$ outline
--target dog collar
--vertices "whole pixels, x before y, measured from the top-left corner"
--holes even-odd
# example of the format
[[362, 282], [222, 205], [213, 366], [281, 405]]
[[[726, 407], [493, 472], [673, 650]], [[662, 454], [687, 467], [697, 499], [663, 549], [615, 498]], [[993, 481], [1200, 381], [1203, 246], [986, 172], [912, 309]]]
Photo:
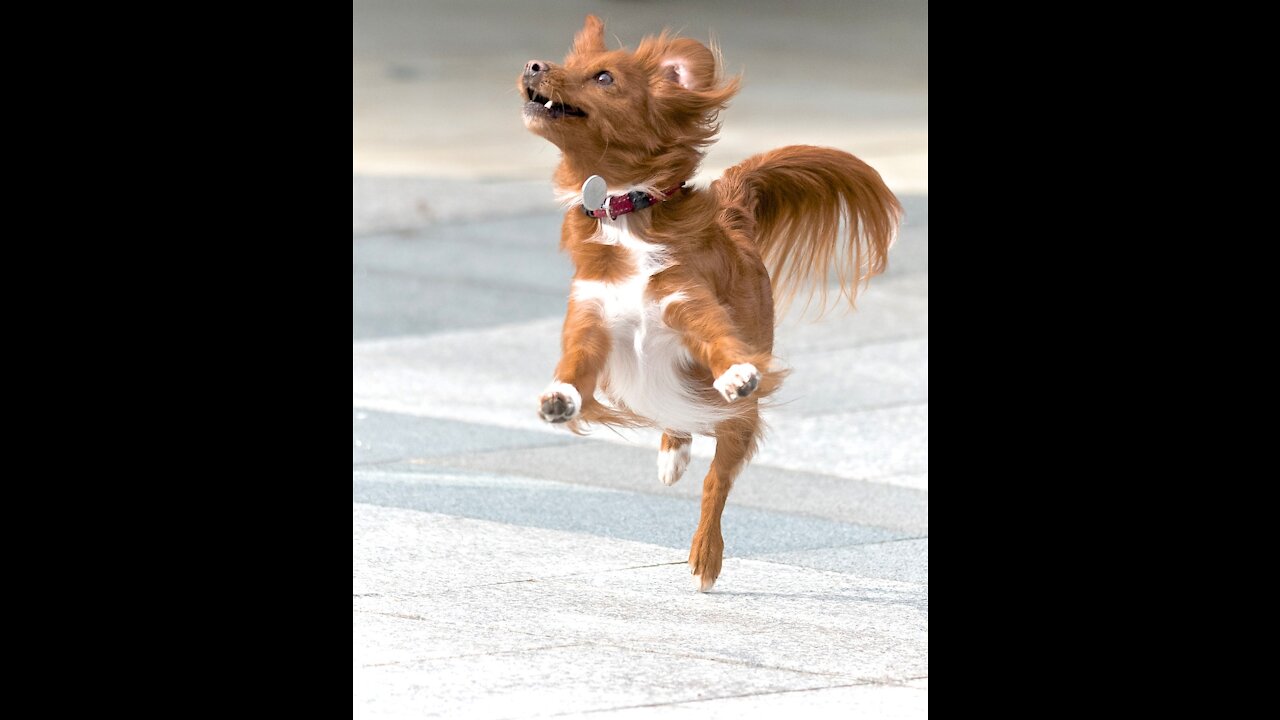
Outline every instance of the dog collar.
[[667, 190], [660, 196], [654, 195], [638, 190], [618, 196], [607, 196], [607, 186], [603, 178], [597, 175], [593, 175], [584, 182], [582, 190], [583, 210], [588, 217], [597, 218], [609, 217], [612, 221], [621, 215], [643, 209], [672, 198], [678, 193], [688, 192], [688, 188], [683, 183]]

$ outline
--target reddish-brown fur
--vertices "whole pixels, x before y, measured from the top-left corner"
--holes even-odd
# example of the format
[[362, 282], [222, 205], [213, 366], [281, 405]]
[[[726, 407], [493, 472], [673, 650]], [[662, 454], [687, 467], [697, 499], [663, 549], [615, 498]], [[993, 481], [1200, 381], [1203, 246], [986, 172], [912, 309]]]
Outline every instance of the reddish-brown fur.
[[[752, 454], [762, 431], [758, 403], [777, 389], [785, 373], [772, 365], [775, 298], [786, 301], [805, 285], [818, 286], [825, 307], [827, 271], [836, 268], [842, 294], [851, 304], [861, 283], [883, 270], [902, 207], [874, 170], [857, 158], [839, 150], [795, 145], [757, 155], [730, 169], [707, 190], [693, 190], [627, 216], [628, 230], [646, 242], [663, 247], [674, 264], [650, 276], [644, 294], [652, 302], [680, 291], [685, 299], [668, 304], [660, 319], [678, 333], [693, 362], [684, 377], [702, 400], [734, 411], [714, 428], [717, 450], [703, 487], [701, 515], [688, 558], [703, 591], [720, 575], [723, 547], [720, 519], [732, 481]], [[721, 78], [716, 53], [694, 40], [663, 34], [643, 40], [634, 52], [606, 49], [603, 22], [589, 15], [562, 66], [538, 61], [541, 73], [522, 75], [519, 87], [582, 110], [586, 117], [525, 116], [529, 129], [556, 144], [563, 154], [554, 179], [561, 192], [574, 192], [592, 173], [602, 176], [611, 188], [669, 189], [692, 177], [719, 128], [718, 115], [738, 89], [738, 78]], [[615, 398], [608, 407], [594, 396], [612, 347], [612, 338], [594, 305], [570, 298], [562, 336], [562, 355], [554, 377], [578, 390], [583, 404], [568, 425], [576, 431], [582, 423], [646, 426], [653, 421], [636, 415]], [[566, 213], [560, 244], [575, 264], [575, 279], [619, 283], [636, 271], [627, 248], [597, 242], [601, 223], [575, 206]], [[751, 363], [760, 371], [759, 387], [729, 403], [711, 385], [733, 365]], [[665, 428], [662, 450], [678, 448], [692, 428]], [[597, 81], [602, 70], [611, 74], [612, 84]], [[566, 397], [543, 397], [543, 408]]]

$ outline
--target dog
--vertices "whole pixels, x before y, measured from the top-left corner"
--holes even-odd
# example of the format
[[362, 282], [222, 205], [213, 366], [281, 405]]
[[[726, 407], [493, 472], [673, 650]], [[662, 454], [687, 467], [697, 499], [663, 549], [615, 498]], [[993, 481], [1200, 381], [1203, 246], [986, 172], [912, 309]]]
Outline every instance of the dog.
[[680, 479], [688, 464], [693, 433], [716, 437], [715, 455], [703, 484], [700, 519], [690, 545], [689, 563], [698, 591], [710, 591], [720, 574], [723, 556], [721, 517], [732, 482], [755, 451], [763, 431], [759, 403], [777, 390], [786, 372], [772, 357], [776, 299], [786, 303], [804, 286], [818, 287], [825, 307], [828, 272], [837, 271], [841, 294], [852, 305], [860, 285], [884, 270], [903, 208], [875, 170], [846, 151], [808, 146], [788, 146], [748, 158], [703, 190], [687, 186], [719, 130], [719, 114], [739, 89], [740, 78], [722, 76], [718, 53], [695, 40], [664, 33], [643, 39], [634, 52], [606, 48], [603, 21], [589, 14], [562, 65], [531, 59], [517, 81], [525, 127], [559, 147], [562, 156], [553, 177], [558, 196], [568, 204], [559, 242], [575, 266], [562, 337], [562, 353], [551, 382], [539, 399], [540, 418], [580, 433], [588, 423], [661, 429], [658, 479], [669, 487]]

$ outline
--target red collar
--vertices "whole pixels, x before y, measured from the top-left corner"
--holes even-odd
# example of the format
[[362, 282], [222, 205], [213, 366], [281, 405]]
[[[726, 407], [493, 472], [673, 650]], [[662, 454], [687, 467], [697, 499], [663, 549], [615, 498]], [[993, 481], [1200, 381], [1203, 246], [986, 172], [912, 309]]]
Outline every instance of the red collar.
[[608, 196], [596, 210], [583, 205], [584, 212], [588, 217], [601, 218], [607, 216], [612, 220], [621, 215], [633, 212], [673, 198], [677, 193], [682, 194], [691, 190], [683, 183], [665, 191], [661, 196], [653, 195], [640, 190], [617, 196]]

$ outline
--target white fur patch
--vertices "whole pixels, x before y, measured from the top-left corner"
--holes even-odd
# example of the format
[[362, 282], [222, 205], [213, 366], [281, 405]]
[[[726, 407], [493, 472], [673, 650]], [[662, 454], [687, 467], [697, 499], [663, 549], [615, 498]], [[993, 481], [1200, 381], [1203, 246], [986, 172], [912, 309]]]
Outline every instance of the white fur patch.
[[623, 281], [614, 283], [580, 280], [574, 282], [572, 291], [575, 301], [594, 304], [613, 337], [612, 349], [601, 375], [601, 388], [609, 399], [622, 402], [635, 413], [652, 421], [657, 427], [689, 432], [710, 432], [717, 424], [733, 414], [733, 410], [707, 402], [698, 396], [697, 388], [687, 386], [682, 369], [694, 364], [678, 333], [662, 321], [663, 310], [683, 293], [673, 293], [660, 301], [649, 296], [647, 292], [651, 276], [673, 264], [663, 247], [640, 239], [630, 232], [624, 216], [615, 221], [601, 221], [601, 234], [611, 244], [619, 245], [631, 253], [634, 273]]
[[705, 593], [711, 590], [716, 581], [712, 579], [704, 581], [701, 575], [692, 575], [693, 583], [695, 588], [698, 592]]
[[573, 410], [568, 420], [575, 418], [580, 414], [582, 406], [582, 401], [581, 396], [577, 389], [571, 384], [564, 383], [558, 380], [553, 380], [547, 387], [542, 394], [540, 399], [548, 396], [554, 393], [559, 393], [569, 398], [573, 406]]
[[678, 291], [670, 294], [663, 298], [659, 303], [659, 308], [660, 316], [664, 316], [666, 311], [671, 304], [684, 301], [688, 299], [686, 292]]
[[687, 442], [672, 450], [660, 450], [657, 461], [659, 478], [662, 483], [667, 486], [673, 485], [681, 478], [688, 466], [691, 455], [691, 443]]
[[758, 384], [761, 376], [755, 366], [749, 363], [734, 364], [713, 382], [714, 387], [726, 400], [731, 402], [739, 397], [744, 387], [750, 385], [752, 392]]

